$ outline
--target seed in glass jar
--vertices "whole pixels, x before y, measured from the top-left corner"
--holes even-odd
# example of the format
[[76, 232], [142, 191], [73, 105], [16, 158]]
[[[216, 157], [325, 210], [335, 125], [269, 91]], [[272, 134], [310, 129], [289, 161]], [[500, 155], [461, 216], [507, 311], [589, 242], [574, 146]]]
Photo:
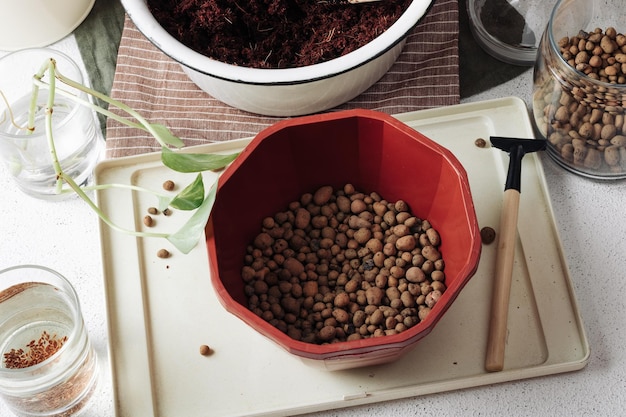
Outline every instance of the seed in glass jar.
[[587, 152], [586, 156], [584, 160], [583, 165], [588, 168], [596, 170], [601, 167], [602, 161], [602, 155], [599, 150], [593, 148], [589, 148]]
[[165, 259], [165, 258], [169, 258], [171, 254], [170, 253], [168, 250], [164, 249], [160, 249], [157, 253], [157, 257]]
[[619, 148], [618, 146], [613, 145], [606, 148], [604, 154], [605, 161], [606, 161], [608, 165], [612, 166], [616, 166], [618, 165], [620, 161], [620, 157]]
[[616, 135], [610, 140], [611, 144], [620, 147], [626, 147], [626, 136], [620, 135]]
[[493, 228], [489, 227], [483, 227], [480, 231], [481, 239], [484, 244], [490, 244], [495, 240], [496, 234], [495, 230]]
[[172, 180], [168, 180], [163, 183], [163, 189], [170, 191], [174, 190], [175, 186], [175, 184]]
[[569, 120], [570, 116], [568, 109], [566, 106], [560, 106], [557, 110], [554, 116], [554, 119], [560, 122], [566, 122]]
[[589, 65], [594, 68], [600, 68], [603, 62], [601, 57], [596, 55], [593, 55], [589, 60]]
[[9, 369], [25, 368], [33, 366], [45, 360], [56, 353], [63, 345], [67, 340], [67, 336], [60, 338], [55, 334], [50, 335], [47, 331], [43, 331], [39, 339], [30, 341], [26, 346], [26, 348], [12, 349], [4, 354], [4, 359], [5, 367]]

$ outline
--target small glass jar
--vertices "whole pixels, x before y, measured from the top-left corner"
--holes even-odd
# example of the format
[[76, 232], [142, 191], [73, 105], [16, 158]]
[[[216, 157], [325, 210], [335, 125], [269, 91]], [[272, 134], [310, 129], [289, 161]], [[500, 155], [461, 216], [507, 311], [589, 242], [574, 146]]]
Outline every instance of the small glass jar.
[[626, 10], [622, 0], [559, 0], [556, 4], [541, 42], [534, 70], [534, 84], [532, 100], [533, 118], [538, 135], [548, 140], [547, 152], [560, 165], [572, 172], [595, 179], [621, 179], [626, 177], [626, 35]]
[[467, 0], [467, 10], [471, 31], [474, 38], [483, 50], [497, 59], [510, 64], [525, 66], [532, 66], [536, 60], [538, 46], [542, 32], [544, 32], [549, 14], [553, 6], [550, 1], [540, 0], [510, 1], [504, 0]]
[[[58, 178], [51, 154], [52, 150], [48, 138], [47, 117], [50, 113], [48, 109], [48, 101], [51, 94], [50, 83], [50, 73], [46, 71], [42, 81], [46, 84], [38, 87], [37, 100], [33, 103], [34, 75], [53, 59], [56, 64], [56, 71], [79, 84], [83, 84], [83, 74], [74, 60], [62, 52], [49, 48], [31, 48], [13, 52], [0, 58], [0, 90], [2, 94], [0, 101], [0, 163], [4, 164], [7, 172], [14, 180], [20, 190], [33, 197], [49, 200], [58, 200], [73, 196], [74, 192], [60, 192], [57, 186]], [[84, 92], [57, 81], [54, 93], [54, 106], [51, 113], [52, 133], [54, 140], [54, 151], [64, 172], [80, 185], [88, 183], [104, 148], [104, 142], [99, 135], [97, 120], [91, 108], [75, 101], [75, 97], [89, 102], [89, 97]], [[32, 129], [27, 128], [31, 123]]]
[[98, 375], [97, 359], [85, 327], [77, 295], [70, 283], [63, 276], [48, 268], [32, 265], [23, 265], [0, 271], [0, 385], [0, 397], [18, 417], [61, 417], [75, 415], [84, 410], [96, 386]]

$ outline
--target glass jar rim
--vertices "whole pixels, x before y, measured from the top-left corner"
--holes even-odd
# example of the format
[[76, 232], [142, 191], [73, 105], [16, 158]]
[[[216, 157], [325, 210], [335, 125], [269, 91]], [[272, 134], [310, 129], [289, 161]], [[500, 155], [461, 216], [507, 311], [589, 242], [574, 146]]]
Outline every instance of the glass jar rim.
[[612, 83], [599, 80], [590, 77], [586, 74], [573, 67], [568, 63], [560, 52], [557, 39], [555, 39], [554, 32], [554, 22], [562, 4], [567, 1], [572, 1], [570, 0], [557, 0], [557, 1], [551, 13], [548, 23], [546, 31], [550, 48], [551, 50], [555, 52], [556, 58], [562, 65], [568, 73], [580, 77], [584, 77], [584, 80], [599, 87], [608, 88], [626, 88], [626, 83]]

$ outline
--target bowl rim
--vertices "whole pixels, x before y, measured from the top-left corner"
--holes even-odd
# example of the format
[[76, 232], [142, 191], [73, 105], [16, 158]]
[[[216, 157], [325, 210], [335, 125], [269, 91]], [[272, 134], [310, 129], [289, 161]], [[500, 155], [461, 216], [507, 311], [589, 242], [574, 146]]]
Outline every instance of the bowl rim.
[[349, 71], [379, 57], [405, 39], [406, 35], [415, 27], [432, 5], [433, 0], [413, 0], [407, 9], [389, 29], [367, 44], [343, 56], [317, 64], [303, 67], [280, 69], [262, 69], [239, 66], [225, 63], [209, 58], [184, 45], [163, 29], [150, 12], [147, 6], [147, 0], [120, 0], [126, 12], [139, 31], [160, 50], [168, 56], [189, 69], [214, 78], [238, 83], [258, 85], [283, 85], [300, 84], [332, 77]]
[[535, 46], [512, 45], [502, 41], [488, 31], [483, 25], [481, 17], [477, 13], [474, 4], [478, 2], [469, 0], [466, 7], [470, 21], [470, 29], [475, 39], [486, 52], [497, 59], [510, 64], [522, 66], [532, 66], [536, 61], [539, 48], [539, 38]]
[[[283, 129], [296, 125], [321, 123], [337, 119], [360, 118], [380, 120], [408, 135], [415, 137], [424, 145], [440, 153], [442, 157], [457, 173], [459, 186], [463, 189], [464, 210], [470, 214], [469, 220], [472, 239], [470, 250], [466, 257], [468, 261], [458, 273], [459, 284], [454, 292], [446, 293], [446, 303], [437, 303], [434, 308], [434, 314], [430, 314], [417, 325], [403, 332], [378, 338], [370, 338], [327, 344], [319, 344], [309, 343], [294, 339], [271, 325], [234, 299], [218, 276], [215, 249], [215, 241], [213, 233], [213, 215], [209, 219], [207, 224], [206, 243], [210, 266], [210, 279], [219, 301], [225, 309], [259, 333], [268, 338], [290, 353], [309, 359], [319, 360], [338, 359], [350, 356], [376, 354], [380, 349], [401, 351], [410, 349], [414, 343], [429, 334], [460, 294], [462, 290], [477, 271], [482, 251], [482, 243], [468, 176], [463, 166], [450, 150], [422, 134], [394, 117], [381, 112], [362, 109], [354, 109], [328, 113], [304, 116], [280, 121], [258, 133], [246, 148], [247, 155], [253, 150], [267, 137]], [[219, 180], [219, 188], [226, 181], [242, 161], [228, 167]]]

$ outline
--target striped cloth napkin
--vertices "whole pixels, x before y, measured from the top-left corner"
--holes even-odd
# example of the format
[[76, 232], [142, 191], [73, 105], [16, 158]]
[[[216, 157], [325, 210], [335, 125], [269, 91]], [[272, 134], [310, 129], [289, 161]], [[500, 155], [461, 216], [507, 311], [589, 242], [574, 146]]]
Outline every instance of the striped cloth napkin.
[[[250, 137], [281, 118], [254, 115], [231, 107], [220, 102], [201, 90], [187, 77], [178, 64], [160, 51], [143, 36], [126, 15], [118, 54], [116, 70], [111, 93], [112, 97], [125, 103], [141, 113], [149, 121], [166, 125], [189, 146], [211, 142]], [[399, 58], [387, 74], [372, 87], [353, 100], [332, 110], [363, 108], [394, 114], [428, 108], [457, 104], [460, 100], [458, 39], [459, 35], [458, 8], [457, 0], [435, 0], [431, 8], [409, 35], [405, 46]], [[143, 131], [128, 127], [109, 117], [107, 121], [106, 136], [107, 158], [158, 151], [160, 147], [156, 141]]]

